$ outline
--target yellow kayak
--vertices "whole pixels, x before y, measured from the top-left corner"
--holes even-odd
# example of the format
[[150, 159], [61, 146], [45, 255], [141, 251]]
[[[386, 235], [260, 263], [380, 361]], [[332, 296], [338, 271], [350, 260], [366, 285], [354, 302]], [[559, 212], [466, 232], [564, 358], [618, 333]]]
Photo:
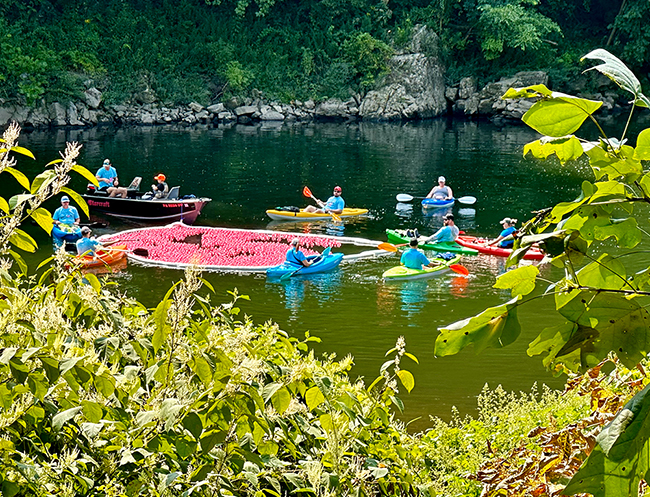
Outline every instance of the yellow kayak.
[[[332, 218], [332, 215], [321, 213], [313, 213], [305, 212], [303, 208], [297, 212], [282, 210], [271, 209], [266, 211], [266, 213], [272, 220], [298, 221], [303, 220], [307, 221], [314, 220], [328, 220]], [[368, 213], [368, 209], [352, 208], [345, 208], [339, 216], [342, 218], [358, 216], [364, 215]]]

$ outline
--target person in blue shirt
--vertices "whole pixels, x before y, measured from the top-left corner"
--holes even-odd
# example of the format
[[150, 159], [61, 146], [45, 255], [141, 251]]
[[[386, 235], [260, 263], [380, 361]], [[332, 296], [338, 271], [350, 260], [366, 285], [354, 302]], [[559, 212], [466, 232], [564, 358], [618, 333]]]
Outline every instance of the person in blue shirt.
[[308, 260], [305, 255], [300, 249], [300, 239], [294, 238], [291, 242], [291, 248], [287, 251], [286, 256], [286, 261], [297, 265], [301, 265], [305, 267], [310, 266], [312, 262]]
[[118, 242], [119, 240], [108, 241], [106, 242], [101, 242], [95, 239], [90, 237], [92, 230], [88, 227], [83, 227], [81, 230], [81, 238], [76, 241], [76, 246], [78, 255], [85, 255], [83, 254], [95, 255], [97, 251], [105, 249], [107, 246]]
[[106, 191], [110, 188], [114, 187], [118, 187], [119, 183], [117, 173], [115, 168], [111, 166], [111, 163], [109, 159], [105, 159], [102, 167], [100, 167], [96, 173], [96, 178], [99, 183], [99, 191]]
[[425, 240], [425, 243], [448, 242], [454, 242], [459, 234], [459, 229], [455, 226], [453, 214], [446, 214], [443, 218], [443, 227], [441, 228], [435, 233]]
[[408, 249], [404, 251], [401, 257], [400, 263], [406, 267], [412, 269], [421, 270], [424, 266], [433, 267], [438, 265], [438, 263], [429, 261], [427, 257], [418, 248], [418, 240], [414, 238], [410, 240]]
[[514, 243], [514, 239], [503, 240], [508, 236], [513, 235], [517, 232], [516, 226], [517, 220], [512, 218], [507, 217], [500, 221], [503, 228], [500, 234], [495, 240], [491, 241], [488, 245], [493, 245], [498, 244], [499, 247], [504, 248], [512, 248]]
[[333, 194], [325, 203], [318, 199], [315, 199], [320, 208], [315, 207], [311, 205], [307, 206], [304, 210], [304, 212], [315, 213], [328, 213], [341, 214], [345, 206], [345, 202], [341, 196], [342, 190], [340, 186], [334, 186]]
[[52, 234], [54, 242], [56, 248], [60, 247], [65, 241], [72, 242], [77, 240], [81, 237], [80, 226], [79, 228], [80, 219], [78, 211], [74, 206], [70, 206], [70, 200], [68, 196], [61, 197], [61, 207], [56, 209], [52, 217], [53, 223]]

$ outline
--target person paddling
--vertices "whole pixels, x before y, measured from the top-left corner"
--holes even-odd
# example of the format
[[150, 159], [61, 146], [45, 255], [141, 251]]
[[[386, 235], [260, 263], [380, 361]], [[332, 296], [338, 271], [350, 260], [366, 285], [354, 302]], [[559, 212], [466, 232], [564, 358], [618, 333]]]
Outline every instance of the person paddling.
[[107, 246], [118, 242], [119, 240], [112, 241], [102, 242], [94, 238], [90, 238], [92, 231], [88, 226], [81, 228], [81, 236], [83, 237], [76, 241], [76, 246], [78, 255], [82, 255], [87, 254], [94, 256], [98, 250], [102, 250]]
[[308, 260], [305, 255], [300, 249], [300, 238], [294, 238], [291, 242], [291, 246], [286, 255], [286, 261], [296, 265], [300, 265], [306, 267], [311, 266], [312, 262]]
[[512, 248], [515, 241], [511, 238], [505, 241], [505, 238], [515, 234], [517, 231], [516, 227], [517, 220], [512, 218], [506, 217], [500, 221], [501, 226], [502, 224], [503, 229], [498, 237], [494, 240], [488, 243], [488, 245], [493, 245], [498, 244], [499, 247], [506, 248]]
[[455, 225], [454, 218], [453, 214], [448, 213], [443, 218], [443, 227], [441, 228], [435, 233], [425, 240], [425, 243], [448, 242], [454, 242], [459, 234], [459, 228]]
[[429, 261], [423, 252], [418, 249], [418, 242], [417, 238], [412, 238], [409, 243], [409, 249], [404, 251], [401, 257], [400, 264], [411, 269], [422, 270], [423, 266], [432, 267], [439, 265], [438, 263]]
[[320, 201], [322, 200], [315, 199], [320, 208], [315, 207], [311, 205], [307, 206], [304, 210], [304, 212], [313, 213], [333, 213], [338, 215], [342, 213], [345, 206], [345, 202], [341, 196], [342, 190], [340, 186], [335, 186], [333, 190], [333, 195], [325, 202]]

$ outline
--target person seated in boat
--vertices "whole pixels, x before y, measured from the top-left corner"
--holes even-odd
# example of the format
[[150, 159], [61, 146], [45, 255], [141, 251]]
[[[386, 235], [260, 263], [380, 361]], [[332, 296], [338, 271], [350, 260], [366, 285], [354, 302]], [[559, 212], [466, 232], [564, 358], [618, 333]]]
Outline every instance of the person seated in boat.
[[300, 238], [294, 238], [291, 242], [291, 246], [286, 255], [286, 261], [298, 265], [302, 265], [303, 267], [307, 267], [311, 265], [313, 261], [307, 260], [305, 255], [300, 249]]
[[341, 186], [335, 186], [333, 190], [333, 194], [325, 203], [318, 199], [315, 199], [320, 208], [310, 205], [305, 208], [303, 212], [314, 213], [327, 213], [342, 214], [343, 210], [345, 207], [345, 200], [341, 197], [342, 191]]
[[459, 228], [455, 225], [454, 218], [453, 214], [449, 213], [443, 217], [443, 227], [441, 228], [435, 233], [425, 240], [425, 243], [450, 242], [454, 242], [459, 234]]
[[91, 238], [92, 230], [86, 226], [81, 229], [81, 238], [76, 241], [77, 255], [95, 255], [97, 251], [104, 250], [108, 246], [118, 242], [120, 240], [101, 242], [95, 238]]
[[103, 164], [97, 171], [95, 176], [99, 184], [98, 191], [107, 191], [108, 193], [109, 188], [116, 187], [119, 185], [118, 176], [115, 168], [113, 168], [109, 159], [104, 159]]
[[509, 239], [504, 239], [512, 235], [516, 234], [517, 230], [515, 226], [516, 226], [517, 220], [512, 218], [506, 217], [500, 221], [501, 226], [502, 224], [503, 229], [498, 237], [494, 240], [488, 243], [489, 246], [497, 244], [500, 248], [512, 248], [514, 243], [513, 236]]
[[428, 194], [427, 194], [426, 198], [431, 198], [437, 200], [450, 200], [453, 198], [453, 194], [452, 189], [448, 186], [446, 186], [446, 180], [444, 176], [440, 176], [438, 179], [438, 185], [434, 186]]
[[153, 177], [158, 182], [152, 186], [153, 196], [158, 199], [162, 198], [166, 198], [169, 192], [169, 185], [165, 182], [166, 176], [161, 173]]
[[81, 235], [80, 226], [79, 228], [80, 219], [79, 214], [75, 206], [70, 206], [70, 200], [68, 196], [63, 196], [61, 199], [61, 207], [57, 208], [52, 216], [53, 222], [53, 226], [52, 235], [57, 239], [61, 240], [74, 241], [78, 239]]
[[402, 253], [400, 264], [408, 268], [419, 270], [423, 269], [423, 266], [432, 267], [439, 265], [438, 263], [429, 261], [423, 252], [418, 249], [418, 238], [412, 238], [409, 243], [409, 248]]

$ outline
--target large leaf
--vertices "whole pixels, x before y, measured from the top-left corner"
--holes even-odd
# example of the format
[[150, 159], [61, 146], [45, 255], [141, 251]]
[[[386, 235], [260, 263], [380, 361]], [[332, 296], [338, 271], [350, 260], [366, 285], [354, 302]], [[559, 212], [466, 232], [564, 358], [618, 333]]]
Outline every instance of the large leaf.
[[31, 194], [20, 194], [14, 196], [10, 198], [9, 202], [9, 206], [12, 210], [14, 209], [19, 205], [29, 200], [35, 196]]
[[53, 428], [58, 429], [62, 427], [64, 423], [70, 420], [80, 412], [81, 412], [82, 408], [81, 406], [77, 406], [64, 411], [59, 413], [52, 418], [52, 424]]
[[407, 390], [409, 392], [411, 392], [415, 385], [415, 380], [413, 374], [406, 370], [398, 370], [397, 374], [402, 384]]
[[85, 200], [78, 193], [71, 189], [67, 187], [62, 187], [61, 191], [66, 193], [72, 197], [73, 199], [86, 215], [89, 218], [89, 209], [87, 204]]
[[575, 323], [569, 322], [565, 322], [564, 324], [543, 329], [539, 336], [532, 342], [529, 345], [527, 353], [531, 357], [535, 355], [546, 354], [542, 362], [545, 367], [552, 368], [554, 364], [560, 362], [566, 367], [576, 372], [581, 366], [581, 355], [579, 349], [570, 350], [564, 349], [567, 343], [575, 333], [578, 327]]
[[634, 105], [647, 108], [650, 107], [650, 101], [642, 92], [641, 84], [634, 74], [632, 73], [622, 61], [604, 49], [596, 49], [584, 56], [581, 60], [588, 59], [594, 59], [601, 60], [605, 63], [593, 67], [587, 70], [597, 70], [608, 77], [620, 87], [634, 95]]
[[[523, 116], [522, 120], [531, 127], [542, 134], [551, 137], [562, 137], [573, 134], [582, 125], [585, 120], [602, 106], [602, 102], [600, 102], [554, 93], [553, 99], [541, 100], [535, 103]], [[557, 97], [554, 95], [562, 95]]]
[[42, 173], [36, 176], [32, 182], [30, 192], [35, 195], [40, 189], [45, 188], [56, 179], [57, 176], [55, 171], [51, 170], [47, 170]]
[[622, 248], [633, 248], [639, 244], [643, 238], [643, 234], [638, 227], [636, 218], [628, 218], [626, 219], [612, 219], [611, 224], [604, 226], [596, 226], [594, 229], [594, 237], [598, 240], [605, 240], [610, 237], [615, 236], [618, 246]]
[[473, 343], [477, 352], [489, 347], [499, 348], [511, 344], [520, 335], [521, 327], [516, 314], [516, 310], [521, 296], [517, 297], [501, 305], [489, 308], [476, 316], [459, 321], [440, 329], [440, 333], [436, 339], [435, 348], [435, 355], [440, 356], [453, 355]]
[[9, 173], [18, 181], [18, 183], [29, 192], [30, 186], [30, 182], [26, 175], [20, 171], [12, 167], [8, 167], [3, 170]]
[[153, 317], [154, 323], [156, 328], [152, 340], [152, 345], [154, 349], [154, 353], [157, 353], [166, 339], [171, 329], [167, 319], [168, 311], [171, 305], [171, 300], [165, 299], [159, 303], [154, 312]]
[[9, 238], [9, 242], [13, 245], [20, 249], [24, 250], [28, 252], [35, 252], [37, 248], [37, 244], [31, 236], [25, 232], [19, 229], [15, 229], [13, 233]]
[[650, 463], [650, 384], [632, 399], [602, 431], [597, 438], [597, 445], [581, 468], [573, 477], [562, 494], [590, 493], [595, 497], [616, 497], [637, 495], [640, 479], [649, 479], [648, 470]]
[[74, 171], [78, 173], [86, 179], [91, 183], [97, 187], [99, 187], [99, 184], [97, 179], [93, 173], [92, 173], [86, 168], [80, 165], [77, 164], [72, 167], [72, 171]]
[[23, 155], [27, 156], [35, 160], [35, 157], [31, 151], [23, 147], [19, 146], [15, 146], [11, 148], [11, 152], [19, 153]]
[[636, 145], [634, 157], [639, 160], [650, 160], [650, 128], [644, 130], [640, 132], [637, 138], [637, 145]]
[[560, 161], [563, 164], [571, 160], [576, 160], [585, 153], [580, 142], [575, 136], [566, 136], [561, 138], [543, 137], [542, 139], [529, 143], [525, 145], [523, 155], [525, 156], [529, 154], [538, 159], [546, 159], [551, 156], [555, 155]]
[[39, 208], [29, 213], [30, 217], [36, 221], [41, 228], [50, 235], [53, 227], [53, 221], [52, 216], [49, 211], [43, 208]]
[[501, 98], [505, 100], [506, 99], [532, 98], [545, 97], [549, 97], [554, 93], [545, 86], [546, 85], [540, 84], [538, 85], [532, 85], [527, 87], [515, 88], [509, 88], [506, 92]]
[[511, 289], [511, 293], [512, 297], [527, 295], [534, 290], [536, 278], [539, 273], [537, 267], [531, 265], [529, 266], [522, 266], [506, 272], [498, 277], [494, 287], [500, 289]]
[[310, 411], [317, 407], [325, 401], [325, 397], [317, 386], [315, 386], [306, 391], [305, 399], [307, 406]]

